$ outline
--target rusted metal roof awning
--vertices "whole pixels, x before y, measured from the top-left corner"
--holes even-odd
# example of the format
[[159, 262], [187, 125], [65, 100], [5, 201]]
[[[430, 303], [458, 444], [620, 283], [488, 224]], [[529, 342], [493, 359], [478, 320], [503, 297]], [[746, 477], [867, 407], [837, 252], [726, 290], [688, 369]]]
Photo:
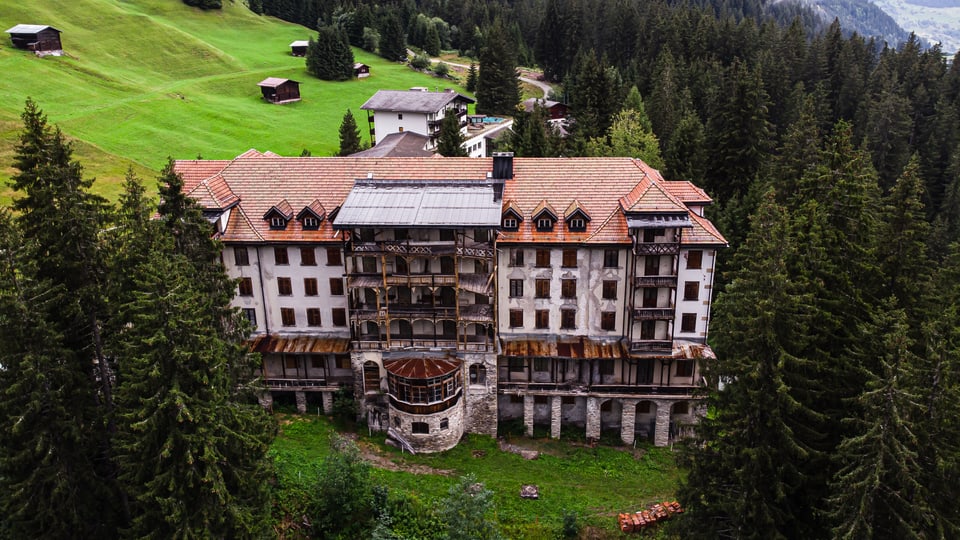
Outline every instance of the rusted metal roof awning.
[[673, 359], [701, 359], [716, 360], [715, 354], [710, 346], [700, 343], [678, 340], [674, 340], [672, 355]]
[[517, 357], [555, 357], [581, 359], [613, 359], [624, 358], [628, 356], [623, 344], [619, 341], [608, 342], [581, 338], [574, 340], [559, 341], [548, 339], [532, 339], [528, 337], [524, 339], [503, 339], [503, 355]]
[[457, 360], [446, 358], [402, 358], [391, 360], [384, 360], [383, 364], [388, 373], [404, 378], [411, 379], [427, 379], [444, 376], [460, 369], [461, 362]]
[[262, 335], [252, 339], [248, 343], [253, 352], [266, 353], [309, 354], [344, 353], [348, 351], [350, 338], [335, 338], [308, 336], [298, 336], [282, 337], [274, 335]]

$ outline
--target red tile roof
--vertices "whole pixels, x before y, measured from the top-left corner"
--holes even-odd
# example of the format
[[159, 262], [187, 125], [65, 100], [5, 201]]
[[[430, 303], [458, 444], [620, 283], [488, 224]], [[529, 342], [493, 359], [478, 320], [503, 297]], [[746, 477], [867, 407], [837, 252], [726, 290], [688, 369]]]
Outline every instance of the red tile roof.
[[[357, 179], [371, 178], [405, 180], [483, 180], [493, 168], [491, 158], [353, 158], [278, 157], [269, 153], [249, 151], [233, 160], [208, 161], [198, 160], [176, 161], [176, 170], [183, 175], [186, 192], [193, 194], [207, 208], [220, 208], [234, 196], [240, 199], [239, 205], [232, 211], [222, 239], [227, 242], [319, 243], [340, 241], [339, 232], [333, 229], [329, 216], [343, 203]], [[659, 172], [632, 158], [513, 158], [514, 178], [505, 181], [503, 193], [504, 209], [513, 209], [524, 218], [516, 231], [500, 231], [498, 243], [574, 243], [629, 244], [630, 240], [623, 210], [645, 212], [686, 211], [683, 201], [698, 202], [710, 201], [704, 192], [688, 182], [664, 181]], [[299, 220], [290, 221], [285, 230], [272, 230], [262, 217], [284, 198], [297, 215], [306, 207], [323, 208], [328, 215], [317, 230], [304, 230]], [[580, 208], [591, 217], [584, 232], [570, 232], [564, 222], [557, 222], [552, 231], [538, 232], [532, 218], [541, 204], [556, 214], [555, 208], [567, 209]], [[695, 228], [684, 232], [684, 240], [722, 244], [727, 243], [709, 221], [690, 212]]]

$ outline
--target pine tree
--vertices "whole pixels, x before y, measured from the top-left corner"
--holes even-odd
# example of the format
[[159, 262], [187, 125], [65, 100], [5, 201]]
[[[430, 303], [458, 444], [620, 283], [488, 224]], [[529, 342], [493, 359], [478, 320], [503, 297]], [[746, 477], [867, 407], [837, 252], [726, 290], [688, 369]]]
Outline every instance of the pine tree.
[[306, 61], [307, 71], [320, 79], [341, 81], [351, 79], [353, 74], [354, 57], [348, 41], [344, 32], [331, 26], [324, 26], [318, 29], [317, 39], [309, 41], [306, 53]]
[[338, 156], [348, 156], [357, 152], [361, 151], [361, 147], [360, 132], [352, 112], [348, 109], [344, 115], [339, 130], [339, 137], [340, 143]]
[[785, 209], [777, 205], [773, 192], [768, 192], [753, 217], [751, 231], [738, 252], [732, 279], [715, 303], [713, 327], [719, 361], [707, 366], [707, 377], [715, 384], [722, 380], [723, 388], [710, 393], [707, 404], [713, 413], [702, 420], [697, 429], [697, 437], [685, 449], [685, 462], [691, 469], [678, 494], [687, 510], [683, 532], [684, 538], [810, 538], [811, 501], [804, 499], [802, 465], [816, 453], [801, 436], [815, 432], [819, 417], [798, 399], [813, 383], [806, 378], [807, 362], [796, 354], [805, 348], [810, 321], [807, 306], [811, 300], [804, 283], [792, 276], [787, 262], [797, 253]]
[[442, 120], [437, 145], [437, 153], [446, 157], [464, 157], [469, 155], [464, 146], [464, 138], [460, 130], [460, 125], [458, 117], [449, 110]]
[[248, 335], [241, 315], [229, 305], [234, 289], [219, 260], [219, 246], [210, 237], [209, 227], [196, 204], [182, 193], [182, 179], [174, 173], [170, 162], [161, 177], [161, 220], [149, 223], [142, 233], [156, 239], [144, 262], [130, 270], [137, 290], [120, 311], [127, 324], [115, 338], [114, 347], [124, 360], [124, 374], [117, 392], [119, 428], [117, 450], [121, 470], [120, 479], [131, 501], [133, 519], [128, 534], [134, 537], [253, 537], [264, 534], [269, 515], [266, 454], [273, 432], [270, 419], [255, 400], [255, 362], [242, 340]]
[[910, 353], [911, 345], [907, 332], [906, 313], [895, 308], [896, 300], [892, 298], [873, 313], [873, 321], [860, 329], [861, 343], [859, 348], [866, 382], [865, 390], [856, 401], [856, 412], [848, 421], [853, 427], [853, 433], [837, 447], [837, 458], [841, 465], [832, 485], [834, 494], [829, 501], [830, 513], [835, 520], [834, 537], [844, 539], [876, 538], [881, 539], [923, 538], [923, 531], [931, 526], [931, 511], [926, 488], [918, 482], [923, 472], [918, 457], [918, 439], [911, 425], [916, 416], [918, 396], [915, 392], [919, 380], [914, 370], [918, 359]]
[[565, 82], [565, 88], [569, 91], [572, 114], [575, 120], [572, 129], [575, 137], [583, 141], [604, 135], [612, 123], [614, 115], [621, 109], [622, 81], [616, 69], [608, 65], [604, 59], [598, 59], [593, 51], [579, 53], [574, 69]]
[[356, 445], [348, 439], [336, 436], [330, 441], [331, 451], [323, 461], [315, 490], [317, 495], [311, 508], [313, 531], [319, 538], [339, 538], [346, 539], [369, 537], [375, 516], [374, 495], [370, 464], [364, 461]]
[[379, 48], [379, 55], [384, 58], [390, 61], [403, 61], [407, 58], [406, 46], [402, 24], [396, 12], [390, 11], [381, 21]]
[[451, 540], [497, 540], [501, 538], [495, 521], [490, 514], [494, 511], [493, 492], [477, 481], [475, 477], [471, 474], [460, 478], [458, 482], [449, 488], [448, 495], [440, 507], [441, 518], [447, 529], [447, 538]]
[[477, 101], [476, 110], [485, 114], [510, 115], [514, 112], [519, 102], [520, 93], [518, 75], [516, 69], [516, 53], [507, 39], [508, 35], [501, 22], [497, 21], [494, 26], [485, 33], [484, 44], [479, 53], [480, 70], [477, 81], [476, 94]]
[[477, 70], [476, 63], [471, 61], [467, 77], [465, 84], [465, 89], [469, 92], [475, 92], [477, 83], [478, 74]]
[[695, 113], [691, 112], [683, 116], [679, 123], [673, 131], [664, 151], [664, 160], [666, 164], [665, 174], [670, 178], [688, 180], [700, 186], [704, 185], [708, 159], [705, 149], [705, 129], [702, 123]]
[[511, 129], [507, 143], [510, 150], [518, 157], [551, 157], [551, 152], [547, 130], [547, 118], [546, 113], [542, 107], [535, 105], [533, 111], [528, 112], [518, 109], [514, 116], [514, 124]]
[[591, 139], [587, 145], [587, 155], [596, 156], [622, 156], [640, 159], [652, 167], [658, 169], [662, 169], [664, 165], [659, 148], [659, 143], [655, 135], [645, 127], [641, 113], [633, 109], [625, 109], [615, 116], [612, 124], [605, 137]]

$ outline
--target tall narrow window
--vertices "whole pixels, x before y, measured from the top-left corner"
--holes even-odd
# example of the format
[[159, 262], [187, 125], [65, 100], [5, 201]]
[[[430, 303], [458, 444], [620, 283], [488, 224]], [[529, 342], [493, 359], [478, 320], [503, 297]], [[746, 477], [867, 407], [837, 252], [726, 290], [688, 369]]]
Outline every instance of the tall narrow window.
[[509, 284], [509, 297], [523, 297], [523, 279], [510, 279]]
[[523, 327], [523, 311], [521, 310], [513, 309], [509, 311], [509, 323], [511, 328], [519, 328]]
[[327, 261], [327, 266], [338, 266], [342, 264], [341, 259], [341, 253], [340, 248], [330, 247], [326, 249]]
[[577, 249], [564, 249], [562, 253], [562, 267], [567, 268], [575, 268], [577, 265]]
[[546, 249], [537, 249], [536, 252], [536, 257], [535, 266], [539, 268], [545, 268], [550, 267], [550, 250]]
[[515, 267], [519, 267], [524, 266], [524, 249], [511, 249], [509, 253], [509, 266]]
[[247, 248], [239, 246], [233, 248], [234, 252], [236, 266], [244, 266], [249, 265], [249, 256]]
[[605, 331], [612, 331], [616, 329], [616, 313], [611, 311], [601, 312], [601, 329]]
[[239, 292], [238, 290], [239, 296], [253, 296], [253, 290], [252, 279], [248, 277], [244, 277], [240, 279], [238, 286]]
[[549, 329], [549, 310], [535, 310], [535, 329]]
[[693, 372], [693, 360], [687, 359], [676, 361], [676, 377], [688, 377], [692, 376]]
[[701, 269], [702, 265], [703, 250], [690, 250], [687, 255], [687, 262], [686, 267], [689, 269]]
[[613, 249], [608, 249], [604, 251], [604, 267], [609, 268], [614, 268], [619, 267], [619, 250]]
[[572, 309], [561, 309], [561, 329], [576, 329], [576, 310]]
[[698, 300], [699, 296], [699, 281], [686, 281], [684, 287], [684, 300], [689, 301], [693, 301]]
[[318, 308], [307, 308], [307, 322], [308, 326], [315, 326], [313, 327], [321, 326], [321, 310]]
[[300, 249], [300, 255], [301, 265], [306, 266], [316, 266], [316, 260], [315, 251], [313, 247], [304, 247]]
[[340, 296], [344, 294], [344, 287], [342, 278], [329, 278], [330, 294], [333, 296]]
[[255, 329], [257, 328], [256, 310], [252, 308], [246, 308], [242, 311], [249, 322], [252, 328]]
[[283, 326], [296, 326], [296, 322], [295, 313], [293, 308], [281, 308], [281, 321]]
[[292, 295], [292, 286], [290, 278], [286, 277], [277, 277], [278, 294], [281, 296], [287, 296]]
[[289, 263], [287, 248], [285, 247], [275, 247], [274, 252], [276, 265], [288, 265]]
[[696, 331], [696, 314], [692, 313], [683, 313], [681, 320], [681, 332], [686, 333], [692, 333]]
[[602, 299], [615, 300], [617, 297], [617, 289], [618, 289], [616, 280], [604, 280], [602, 283]]
[[304, 292], [305, 296], [318, 296], [318, 284], [316, 278], [304, 278]]
[[550, 280], [546, 279], [535, 279], [535, 289], [536, 287], [535, 296], [537, 298], [550, 298]]
[[577, 279], [561, 279], [561, 297], [564, 298], [571, 299], [576, 298], [577, 292]]
[[334, 326], [342, 327], [347, 325], [346, 310], [343, 308], [334, 308], [332, 311], [332, 322]]

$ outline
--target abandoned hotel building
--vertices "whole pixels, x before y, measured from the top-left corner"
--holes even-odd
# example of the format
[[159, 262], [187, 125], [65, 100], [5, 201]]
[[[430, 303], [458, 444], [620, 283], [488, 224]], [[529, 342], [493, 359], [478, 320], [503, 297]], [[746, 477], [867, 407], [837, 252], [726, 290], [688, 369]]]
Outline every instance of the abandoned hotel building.
[[177, 161], [187, 192], [199, 201], [224, 244], [223, 262], [239, 287], [234, 302], [254, 324], [250, 347], [261, 354], [266, 404], [286, 399], [302, 410], [329, 409], [340, 386], [351, 387], [371, 428], [389, 432], [419, 452], [451, 449], [466, 432], [496, 435], [498, 422], [522, 420], [529, 435], [539, 425], [557, 439], [563, 430], [577, 429], [588, 438], [599, 438], [602, 431], [615, 430], [627, 444], [644, 437], [665, 446], [700, 414], [694, 390], [702, 384], [702, 364], [715, 358], [706, 344], [715, 260], [726, 241], [703, 213], [711, 198], [687, 181], [668, 181], [641, 161], [628, 158], [516, 158], [507, 153], [488, 158], [291, 158], [252, 150], [234, 159]]

